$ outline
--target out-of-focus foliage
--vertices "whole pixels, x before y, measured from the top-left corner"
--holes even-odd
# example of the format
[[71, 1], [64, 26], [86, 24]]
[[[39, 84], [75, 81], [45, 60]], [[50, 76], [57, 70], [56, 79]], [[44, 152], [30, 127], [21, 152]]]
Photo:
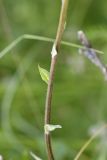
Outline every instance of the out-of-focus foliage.
[[[49, 70], [50, 62], [50, 55], [52, 44], [33, 40], [24, 40], [8, 54], [0, 60], [0, 155], [9, 160], [27, 160], [32, 159], [30, 152], [31, 151], [43, 159], [47, 159], [46, 157], [44, 139], [43, 133], [44, 129], [43, 123], [44, 119], [44, 108], [47, 86], [41, 80], [38, 70], [38, 64]], [[60, 52], [61, 52], [58, 58], [55, 77], [52, 110], [52, 124], [61, 124], [63, 128], [52, 133], [53, 147], [56, 159], [61, 160], [72, 160], [82, 146], [92, 134], [91, 130], [107, 122], [107, 82], [104, 81], [104, 78], [100, 71], [84, 57], [78, 54], [78, 50], [73, 48], [62, 46]], [[61, 2], [60, 0], [53, 1], [51, 0], [0, 0], [0, 51], [19, 36], [23, 34], [33, 34], [55, 38], [59, 17]], [[102, 1], [94, 0], [70, 0], [68, 12], [67, 23], [66, 29], [64, 33], [63, 39], [72, 42], [78, 43], [77, 38], [77, 30], [84, 30], [92, 43], [94, 48], [104, 51], [105, 55], [100, 55], [104, 62], [107, 63], [107, 18], [107, 1], [103, 0]], [[83, 160], [89, 159], [100, 160], [107, 160], [107, 135], [106, 130], [86, 149], [81, 158]]]

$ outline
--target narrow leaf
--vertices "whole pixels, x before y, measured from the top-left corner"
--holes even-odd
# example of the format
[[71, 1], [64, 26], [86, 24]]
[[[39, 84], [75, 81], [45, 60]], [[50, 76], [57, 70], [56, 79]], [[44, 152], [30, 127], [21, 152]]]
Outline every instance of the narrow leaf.
[[[25, 39], [29, 40], [33, 39], [31, 40], [35, 40], [47, 42], [52, 42], [52, 44], [55, 40], [56, 39], [41, 36], [35, 35], [23, 34], [25, 35], [22, 35], [15, 40], [6, 47], [1, 51], [0, 52], [0, 59], [6, 55], [8, 52], [9, 54], [11, 50], [16, 47], [19, 43]], [[77, 44], [64, 41], [63, 41], [60, 43], [66, 46], [77, 48], [83, 48], [84, 50], [84, 47]], [[96, 53], [104, 54], [104, 52], [94, 49], [94, 51], [98, 52]]]
[[37, 156], [32, 152], [30, 152], [30, 155], [36, 160], [43, 160]]
[[46, 70], [42, 68], [38, 65], [39, 72], [42, 79], [44, 81], [48, 84], [49, 78], [49, 72]]

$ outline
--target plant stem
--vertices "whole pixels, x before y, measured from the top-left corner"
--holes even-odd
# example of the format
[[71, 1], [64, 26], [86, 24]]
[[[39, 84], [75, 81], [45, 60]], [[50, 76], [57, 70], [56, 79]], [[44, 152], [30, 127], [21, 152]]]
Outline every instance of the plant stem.
[[3, 0], [0, 0], [0, 17], [1, 27], [3, 28], [4, 36], [7, 42], [8, 41], [9, 42], [13, 39], [11, 27], [9, 22], [7, 14], [5, 8]]
[[[53, 55], [55, 56], [52, 55], [51, 62], [50, 71], [50, 75], [48, 84], [47, 93], [46, 99], [45, 110], [45, 123], [44, 127], [45, 126], [48, 124], [50, 124], [51, 116], [51, 105], [52, 99], [53, 85], [54, 75], [56, 62], [57, 58], [57, 54]], [[67, 13], [68, 3], [69, 0], [62, 0], [62, 5], [60, 15], [59, 23], [57, 32], [56, 37], [54, 44], [54, 47], [57, 53], [59, 52], [61, 41], [64, 29], [66, 16]], [[48, 135], [45, 131], [44, 135], [45, 133], [45, 138], [46, 148], [47, 152], [48, 160], [54, 160], [54, 157], [52, 149], [51, 140], [51, 136], [49, 131]]]
[[105, 124], [105, 125], [98, 129], [89, 139], [82, 147], [74, 159], [75, 160], [79, 160], [80, 157], [85, 150], [94, 139], [100, 134], [101, 134], [102, 131], [107, 128], [107, 124]]
[[[21, 42], [24, 40], [35, 40], [47, 42], [54, 42], [55, 40], [56, 39], [41, 36], [35, 35], [24, 34], [20, 36], [12, 42], [6, 47], [1, 51], [0, 52], [0, 60], [2, 58], [14, 48]], [[72, 47], [80, 49], [85, 49], [84, 46], [69, 42], [65, 41], [61, 41], [61, 45], [62, 44], [66, 46]], [[93, 48], [93, 49], [96, 53], [103, 54], [104, 54], [104, 52], [99, 50], [97, 50]]]

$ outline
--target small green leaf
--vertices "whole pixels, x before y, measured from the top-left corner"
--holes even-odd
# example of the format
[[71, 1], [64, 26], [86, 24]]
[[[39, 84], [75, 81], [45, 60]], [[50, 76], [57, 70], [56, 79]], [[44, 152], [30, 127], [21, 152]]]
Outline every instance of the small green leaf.
[[47, 134], [49, 134], [49, 132], [53, 131], [59, 128], [63, 128], [62, 127], [61, 125], [57, 125], [47, 124], [44, 126], [45, 132]]
[[38, 65], [38, 67], [42, 80], [46, 82], [48, 85], [49, 77], [49, 72], [46, 70], [42, 68]]

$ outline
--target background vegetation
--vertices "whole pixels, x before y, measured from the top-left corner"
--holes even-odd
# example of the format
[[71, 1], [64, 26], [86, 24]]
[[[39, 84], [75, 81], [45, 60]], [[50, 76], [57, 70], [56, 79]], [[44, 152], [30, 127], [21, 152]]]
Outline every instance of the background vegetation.
[[[38, 63], [45, 69], [49, 70], [50, 60], [50, 54], [52, 46], [52, 43], [36, 41], [34, 40], [24, 40], [6, 56], [0, 60], [0, 154], [3, 155], [4, 159], [13, 160], [20, 160], [18, 159], [27, 160], [32, 159], [28, 152], [32, 151], [43, 159], [46, 159], [43, 131], [44, 111], [44, 106], [47, 86], [41, 79], [38, 70]], [[107, 82], [105, 82], [101, 72], [84, 57], [78, 54], [78, 49], [75, 48], [62, 46], [61, 49], [56, 69], [56, 73], [54, 85], [54, 89], [52, 109], [52, 122], [55, 124], [60, 124], [64, 127], [61, 130], [55, 131], [52, 135], [54, 151], [56, 159], [61, 160], [72, 160], [82, 146], [93, 133], [98, 128], [106, 122], [107, 118], [107, 109], [106, 105], [107, 101]], [[56, 1], [48, 0], [0, 0], [0, 51], [19, 36], [27, 33], [32, 34], [55, 38], [58, 22], [61, 2], [57, 0]], [[107, 62], [107, 10], [106, 12], [107, 1], [103, 0], [70, 0], [68, 12], [67, 23], [66, 29], [64, 33], [63, 39], [70, 42], [78, 43], [77, 38], [77, 30], [84, 30], [95, 48], [104, 51], [104, 55], [100, 55], [106, 64]], [[83, 160], [107, 160], [107, 133], [105, 129], [100, 135], [87, 149], [83, 154], [81, 158]]]

